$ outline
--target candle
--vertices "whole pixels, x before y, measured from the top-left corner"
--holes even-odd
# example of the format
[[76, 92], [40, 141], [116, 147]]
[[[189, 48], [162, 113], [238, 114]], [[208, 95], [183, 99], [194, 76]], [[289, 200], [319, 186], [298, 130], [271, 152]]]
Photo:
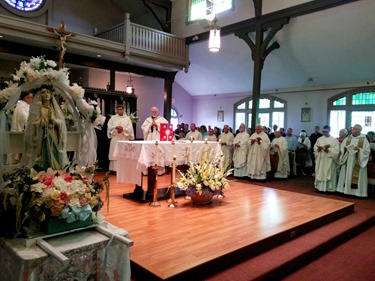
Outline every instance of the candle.
[[190, 142], [192, 143], [194, 138], [193, 137], [192, 135], [190, 138]]
[[155, 166], [157, 166], [158, 158], [158, 140], [156, 140], [155, 143]]
[[176, 159], [176, 155], [173, 156], [172, 171], [172, 182], [174, 185], [175, 181], [175, 173]]
[[203, 143], [207, 144], [207, 138], [205, 138], [205, 142]]

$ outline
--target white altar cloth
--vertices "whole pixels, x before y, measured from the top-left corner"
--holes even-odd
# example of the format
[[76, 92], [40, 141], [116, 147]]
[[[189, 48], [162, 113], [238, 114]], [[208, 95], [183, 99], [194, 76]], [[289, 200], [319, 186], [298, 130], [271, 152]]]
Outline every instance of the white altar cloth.
[[[104, 280], [130, 280], [130, 253], [127, 246], [115, 240], [111, 242], [110, 246], [107, 250], [107, 258], [105, 259], [104, 255], [110, 238], [100, 233], [94, 229], [88, 229], [61, 235], [46, 239], [49, 244], [69, 258], [69, 264], [63, 265], [55, 258], [50, 256], [37, 246], [25, 247], [22, 239], [0, 239], [0, 280], [26, 281], [52, 280], [56, 281], [75, 280], [79, 281], [94, 280], [100, 280], [104, 261], [106, 261], [104, 276]], [[108, 232], [119, 235], [129, 238], [128, 232], [112, 225], [108, 223]]]
[[[172, 166], [174, 154], [176, 157], [176, 166], [185, 164], [189, 164], [190, 161], [194, 163], [198, 162], [202, 157], [206, 157], [209, 161], [213, 161], [221, 155], [221, 145], [217, 142], [194, 141], [185, 140], [181, 141], [175, 141], [173, 146], [171, 141], [158, 142], [157, 146], [154, 141], [119, 141], [116, 146], [114, 153], [118, 163], [117, 178], [117, 182], [130, 183], [141, 185], [141, 172], [147, 168], [156, 164], [159, 166]], [[209, 151], [209, 155], [205, 154], [204, 151]]]

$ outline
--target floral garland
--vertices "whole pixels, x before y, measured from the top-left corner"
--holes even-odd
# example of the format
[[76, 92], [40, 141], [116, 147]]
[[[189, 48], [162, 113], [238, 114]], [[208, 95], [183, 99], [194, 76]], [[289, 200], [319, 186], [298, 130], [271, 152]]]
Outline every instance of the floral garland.
[[94, 106], [87, 103], [84, 98], [85, 90], [75, 82], [70, 87], [69, 74], [69, 69], [67, 68], [56, 69], [57, 65], [54, 61], [45, 59], [43, 55], [38, 57], [32, 57], [29, 62], [24, 61], [20, 63], [20, 67], [15, 74], [12, 74], [12, 80], [6, 82], [8, 87], [0, 91], [0, 110], [2, 110], [6, 105], [14, 92], [14, 89], [28, 82], [30, 82], [40, 78], [45, 77], [50, 81], [59, 81], [63, 84], [69, 86], [72, 100], [76, 105], [80, 103], [84, 105], [77, 109], [81, 114], [81, 118], [87, 119], [96, 127], [101, 127], [104, 123], [105, 117], [100, 114], [99, 109]]

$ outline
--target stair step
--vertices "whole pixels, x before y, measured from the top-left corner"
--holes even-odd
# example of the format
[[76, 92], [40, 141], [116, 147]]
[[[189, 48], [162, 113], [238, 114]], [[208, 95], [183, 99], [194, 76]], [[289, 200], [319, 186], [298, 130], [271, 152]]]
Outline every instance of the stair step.
[[[217, 273], [204, 280], [234, 280], [239, 281], [244, 280], [279, 280], [299, 268], [314, 260], [374, 225], [375, 225], [375, 212], [373, 213], [354, 213], [315, 230], [263, 253], [242, 262], [237, 266], [235, 265], [222, 271], [218, 270]], [[238, 271], [241, 271], [240, 275]]]

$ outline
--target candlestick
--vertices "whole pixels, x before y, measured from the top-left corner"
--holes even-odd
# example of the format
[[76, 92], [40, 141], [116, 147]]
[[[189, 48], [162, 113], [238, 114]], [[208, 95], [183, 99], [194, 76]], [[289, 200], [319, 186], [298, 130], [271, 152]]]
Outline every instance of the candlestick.
[[176, 155], [173, 156], [172, 171], [172, 182], [174, 185], [175, 181], [175, 173], [176, 159]]

